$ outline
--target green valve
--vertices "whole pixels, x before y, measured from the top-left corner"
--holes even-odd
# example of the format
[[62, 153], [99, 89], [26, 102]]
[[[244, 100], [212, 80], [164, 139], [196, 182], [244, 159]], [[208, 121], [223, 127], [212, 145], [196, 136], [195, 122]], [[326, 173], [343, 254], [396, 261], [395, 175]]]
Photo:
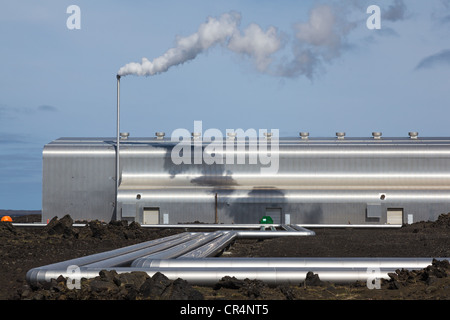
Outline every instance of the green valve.
[[273, 219], [269, 216], [263, 216], [260, 221], [260, 224], [273, 224]]

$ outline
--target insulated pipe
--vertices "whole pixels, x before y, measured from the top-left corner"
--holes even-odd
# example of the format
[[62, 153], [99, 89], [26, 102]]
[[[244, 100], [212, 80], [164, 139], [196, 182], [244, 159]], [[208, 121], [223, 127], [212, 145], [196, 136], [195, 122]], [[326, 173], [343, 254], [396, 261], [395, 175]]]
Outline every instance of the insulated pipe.
[[314, 236], [316, 232], [309, 230], [305, 229], [305, 231], [296, 231], [298, 230], [290, 231], [236, 231], [238, 238], [255, 238], [259, 239], [274, 238], [288, 236]]
[[146, 270], [147, 274], [151, 275], [157, 272], [161, 273], [172, 280], [180, 278], [194, 285], [198, 285], [211, 286], [216, 284], [223, 278], [227, 276], [242, 280], [246, 279], [263, 281], [265, 283], [272, 286], [286, 284], [297, 285], [305, 281], [307, 273], [311, 271], [318, 275], [322, 281], [328, 281], [336, 283], [352, 283], [356, 281], [364, 281], [377, 278], [389, 279], [388, 273], [392, 273], [396, 269], [376, 270], [369, 273], [367, 269], [348, 269], [344, 268], [336, 269], [317, 269], [313, 270], [302, 268], [279, 268], [274, 267], [270, 268], [176, 268], [152, 268]]
[[31, 269], [28, 271], [26, 276], [27, 280], [32, 280], [36, 278], [38, 273], [50, 270], [57, 270], [57, 272], [66, 271], [67, 268], [72, 265], [81, 266], [92, 264], [109, 259], [115, 257], [119, 257], [125, 254], [138, 251], [147, 249], [161, 244], [168, 243], [178, 240], [183, 241], [188, 238], [192, 236], [192, 233], [182, 233], [162, 238], [145, 242], [138, 244], [105, 252], [100, 253], [78, 258], [68, 260]]
[[138, 267], [149, 268], [244, 268], [297, 268], [316, 269], [327, 268], [331, 269], [346, 268], [352, 269], [365, 268], [406, 269], [422, 269], [432, 264], [433, 258], [336, 258], [237, 258], [208, 258], [198, 259], [188, 258], [180, 259], [166, 259], [160, 260], [144, 259]]
[[204, 258], [208, 257], [212, 257], [216, 255], [231, 243], [234, 241], [237, 236], [237, 233], [233, 231], [226, 231], [221, 236], [206, 244], [194, 250], [192, 250], [185, 254], [181, 255], [178, 259]]
[[318, 275], [322, 281], [328, 281], [336, 283], [351, 283], [357, 281], [364, 281], [377, 279], [389, 279], [388, 273], [395, 272], [395, 269], [381, 269], [369, 270], [366, 268], [320, 268], [316, 269], [302, 268], [279, 268], [275, 267], [261, 268], [228, 268], [224, 267], [216, 268], [143, 268], [135, 267], [113, 268], [92, 268], [80, 267], [76, 272], [61, 270], [44, 270], [35, 276], [32, 280], [36, 282], [48, 282], [61, 276], [73, 280], [85, 278], [87, 279], [97, 277], [100, 271], [105, 270], [109, 271], [113, 270], [119, 273], [140, 272], [146, 272], [149, 276], [153, 276], [157, 271], [161, 273], [171, 280], [175, 280], [179, 278], [187, 281], [193, 285], [203, 285], [210, 286], [216, 284], [225, 276], [234, 277], [242, 280], [247, 279], [263, 281], [269, 285], [293, 284], [298, 285], [304, 281], [308, 272], [313, 272]]
[[221, 229], [219, 230], [228, 229], [260, 229], [261, 227], [274, 226], [280, 226], [277, 224], [217, 224], [202, 223], [198, 224], [162, 224], [154, 225], [144, 224], [140, 227], [157, 228], [182, 228], [203, 229]]
[[310, 230], [300, 226], [296, 225], [291, 225], [289, 226], [295, 230], [305, 232], [310, 232]]
[[[299, 235], [305, 232], [299, 231], [266, 232], [262, 231], [219, 231], [212, 233], [185, 233], [115, 250], [32, 269], [27, 274], [27, 280], [31, 283], [48, 281], [61, 275], [72, 279], [76, 276], [88, 278], [98, 276], [100, 270], [114, 270], [119, 273], [135, 271], [144, 271], [151, 276], [157, 272], [165, 274], [168, 278], [173, 280], [180, 278], [199, 285], [210, 285], [216, 283], [225, 276], [235, 277], [239, 279], [259, 279], [269, 284], [296, 283], [304, 281], [307, 272], [311, 271], [319, 275], [321, 280], [335, 282], [353, 282], [357, 280], [365, 280], [377, 278], [388, 278], [388, 273], [393, 272], [398, 269], [420, 269], [432, 264], [432, 258], [211, 258], [193, 259], [188, 257], [197, 255], [204, 256], [214, 253], [236, 237], [244, 235], [253, 237], [267, 235], [295, 234]], [[131, 263], [131, 267], [120, 267], [130, 260], [131, 255], [141, 255], [145, 247], [159, 246], [161, 244], [168, 248], [135, 260]], [[73, 273], [72, 265], [76, 267], [77, 273]], [[438, 258], [438, 260], [450, 260], [449, 258]], [[176, 241], [185, 243], [173, 245]], [[307, 235], [312, 233], [306, 229]], [[181, 259], [169, 259], [179, 257]]]
[[[162, 224], [156, 225], [142, 224], [141, 227], [148, 228], [156, 228], [175, 229], [179, 228], [190, 229], [260, 229], [262, 225], [258, 224], [178, 224], [174, 225], [170, 224]], [[376, 228], [384, 229], [385, 228], [400, 228], [403, 226], [400, 224], [359, 224], [355, 225], [349, 224], [301, 224], [293, 225], [291, 224], [290, 226], [295, 228], [296, 226], [300, 227], [309, 228]], [[43, 227], [47, 225], [46, 223], [14, 223], [14, 221], [11, 225], [21, 227]], [[268, 227], [273, 228], [281, 225], [273, 224], [266, 224], [264, 228]], [[86, 224], [73, 224], [72, 227], [82, 227], [86, 226]]]
[[[178, 228], [209, 229], [259, 229], [263, 226], [264, 228], [269, 227], [279, 227], [282, 225], [276, 224], [212, 224], [203, 224], [166, 224], [152, 225], [144, 224], [140, 227], [157, 228]], [[291, 224], [292, 227], [297, 226], [307, 228], [374, 228], [378, 228], [382, 229], [387, 228], [400, 228], [403, 226], [400, 224]]]
[[141, 260], [150, 259], [167, 259], [176, 258], [207, 243], [222, 235], [222, 232], [218, 231], [213, 233], [204, 233], [201, 237], [197, 237], [188, 241], [166, 249], [137, 259], [132, 262], [130, 266], [134, 267], [138, 266]]
[[[362, 281], [373, 280], [377, 278], [389, 279], [389, 274], [400, 268], [401, 260], [409, 258], [398, 258], [399, 265], [392, 261], [392, 265], [386, 265], [379, 267], [375, 265], [364, 265], [365, 258], [359, 261], [360, 258], [355, 258], [353, 265], [349, 263], [345, 268], [341, 264], [335, 265], [331, 264], [325, 268], [324, 266], [282, 267], [275, 266], [269, 267], [265, 266], [257, 267], [225, 267], [221, 266], [217, 267], [150, 267], [94, 268], [80, 267], [75, 274], [68, 270], [59, 270], [49, 269], [34, 273], [32, 278], [29, 278], [27, 273], [27, 280], [32, 283], [39, 282], [47, 282], [60, 276], [71, 279], [92, 278], [98, 276], [101, 270], [113, 270], [119, 273], [123, 273], [139, 271], [146, 272], [150, 277], [159, 271], [171, 280], [175, 280], [179, 278], [185, 280], [194, 285], [213, 285], [220, 281], [224, 276], [234, 277], [238, 279], [254, 279], [263, 281], [269, 285], [290, 284], [298, 284], [304, 281], [308, 272], [312, 272], [318, 275], [322, 281], [328, 281], [336, 283], [351, 283], [357, 281]], [[430, 263], [424, 262], [425, 264], [412, 265], [409, 269], [420, 269], [425, 267], [431, 263], [432, 258], [427, 258]], [[438, 260], [449, 260], [449, 258], [439, 258]], [[170, 260], [177, 261], [183, 262], [183, 260]]]
[[285, 224], [281, 224], [281, 228], [287, 231], [295, 231], [295, 229]]
[[205, 236], [200, 233], [193, 233], [191, 234], [186, 234], [178, 238], [162, 242], [163, 243], [158, 244], [135, 251], [129, 252], [116, 256], [112, 256], [107, 259], [92, 263], [83, 265], [85, 267], [91, 268], [102, 267], [119, 267], [126, 266], [130, 265], [133, 261], [139, 258], [148, 256], [155, 253], [166, 250], [173, 247], [177, 247], [184, 244], [188, 241], [198, 241], [195, 239], [201, 239]]

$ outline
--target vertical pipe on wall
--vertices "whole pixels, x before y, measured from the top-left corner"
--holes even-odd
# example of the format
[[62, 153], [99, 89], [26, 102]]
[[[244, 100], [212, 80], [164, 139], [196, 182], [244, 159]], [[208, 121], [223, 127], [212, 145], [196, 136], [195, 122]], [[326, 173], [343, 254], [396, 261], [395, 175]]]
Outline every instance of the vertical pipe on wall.
[[118, 190], [119, 186], [120, 168], [120, 161], [119, 157], [120, 147], [120, 75], [116, 75], [117, 81], [117, 112], [116, 145], [116, 166], [115, 183], [116, 181], [115, 188], [115, 202], [114, 206], [115, 206], [114, 210], [115, 220], [119, 220], [118, 209]]

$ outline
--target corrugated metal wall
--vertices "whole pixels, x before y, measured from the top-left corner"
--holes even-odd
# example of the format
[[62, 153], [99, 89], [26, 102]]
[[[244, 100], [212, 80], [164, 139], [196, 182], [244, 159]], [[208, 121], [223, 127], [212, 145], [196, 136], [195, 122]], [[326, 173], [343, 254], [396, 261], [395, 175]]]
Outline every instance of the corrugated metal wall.
[[[250, 164], [249, 158], [256, 155], [248, 151], [244, 152], [244, 164], [174, 164], [171, 157], [174, 144], [169, 141], [149, 138], [136, 138], [121, 142], [121, 177], [118, 197], [119, 203], [119, 218], [142, 222], [144, 209], [159, 209], [160, 223], [202, 222], [213, 223], [217, 220], [221, 223], [257, 223], [269, 208], [273, 208], [272, 212], [280, 212], [281, 223], [287, 219], [292, 223], [350, 223], [354, 224], [375, 223], [386, 223], [388, 208], [402, 208], [404, 222], [412, 215], [414, 221], [436, 219], [438, 214], [450, 212], [450, 140], [442, 138], [431, 139], [347, 139], [343, 140], [331, 139], [302, 140], [293, 138], [279, 140], [277, 174], [262, 173], [262, 168], [269, 165]], [[43, 206], [44, 219], [59, 215], [68, 214], [77, 219], [96, 219], [108, 221], [114, 219], [115, 181], [115, 151], [113, 139], [91, 138], [81, 139], [67, 138], [54, 141], [44, 147]], [[222, 156], [226, 156], [227, 151], [224, 146]], [[217, 193], [217, 211], [215, 199]]]

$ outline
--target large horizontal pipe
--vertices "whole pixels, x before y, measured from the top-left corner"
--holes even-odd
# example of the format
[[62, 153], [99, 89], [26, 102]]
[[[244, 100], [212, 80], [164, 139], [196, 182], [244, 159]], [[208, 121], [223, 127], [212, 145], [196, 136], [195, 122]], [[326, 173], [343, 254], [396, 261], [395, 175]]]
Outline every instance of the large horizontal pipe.
[[[179, 228], [188, 229], [254, 229], [259, 229], [262, 227], [280, 227], [280, 224], [213, 224], [204, 223], [200, 224], [142, 224], [141, 227], [148, 228], [160, 228], [175, 229]], [[399, 228], [403, 226], [400, 224], [291, 224], [291, 226], [295, 228], [295, 226], [307, 228], [377, 228]], [[13, 226], [22, 227], [44, 227], [48, 225], [45, 223], [12, 223]], [[82, 227], [86, 226], [86, 224], [73, 224], [72, 227]]]
[[178, 259], [163, 259], [159, 260], [143, 259], [140, 264], [134, 266], [145, 268], [240, 268], [305, 268], [309, 269], [328, 268], [374, 268], [399, 269], [422, 269], [432, 264], [433, 258], [387, 258], [383, 257], [377, 258], [367, 257], [359, 258], [331, 258], [325, 257], [303, 258], [257, 258], [243, 258], [238, 257], [234, 258], [212, 258], [194, 259], [190, 258]]
[[291, 228], [291, 230], [287, 231], [253, 231], [249, 230], [241, 231], [236, 231], [238, 239], [239, 238], [259, 238], [257, 239], [273, 238], [289, 236], [314, 236], [316, 232], [306, 229], [302, 231]]
[[367, 269], [351, 269], [343, 268], [333, 269], [329, 268], [312, 270], [304, 268], [278, 268], [274, 267], [268, 268], [220, 268], [151, 268], [146, 270], [147, 274], [152, 275], [158, 271], [173, 281], [178, 278], [185, 280], [194, 285], [202, 285], [209, 286], [214, 285], [227, 276], [242, 280], [248, 279], [253, 280], [259, 280], [269, 285], [277, 285], [288, 284], [297, 285], [305, 281], [307, 273], [311, 271], [318, 275], [322, 281], [328, 281], [336, 283], [351, 283], [357, 281], [365, 281], [369, 278], [380, 278], [389, 279], [388, 274], [394, 272], [396, 269], [384, 269], [372, 271]]
[[[141, 225], [142, 227], [155, 228], [174, 228], [197, 229], [235, 229], [233, 230], [242, 229], [259, 229], [262, 227], [281, 227], [281, 224], [209, 224], [206, 223], [202, 224], [169, 224], [147, 225]], [[399, 224], [291, 224], [291, 226], [295, 228], [295, 226], [306, 228], [372, 228], [399, 228], [403, 225]]]
[[134, 267], [147, 268], [307, 268], [311, 269], [324, 268], [378, 268], [401, 269], [421, 269], [431, 265], [433, 258], [221, 258], [187, 259], [166, 259], [156, 260], [143, 258], [137, 263], [133, 265]]
[[273, 285], [290, 284], [297, 285], [305, 281], [308, 271], [318, 275], [320, 280], [336, 283], [352, 283], [356, 281], [363, 281], [379, 279], [389, 279], [388, 273], [394, 273], [397, 268], [363, 268], [365, 267], [351, 268], [340, 267], [332, 268], [317, 268], [305, 267], [301, 268], [283, 267], [262, 267], [258, 268], [240, 267], [235, 267], [199, 268], [194, 267], [172, 268], [156, 267], [148, 268], [134, 267], [112, 268], [92, 268], [80, 267], [75, 274], [71, 271], [65, 272], [60, 272], [56, 270], [44, 270], [28, 280], [31, 282], [47, 282], [60, 276], [73, 280], [85, 278], [87, 279], [97, 277], [101, 270], [113, 270], [119, 273], [135, 272], [137, 271], [146, 272], [150, 277], [159, 271], [171, 280], [175, 280], [179, 278], [185, 280], [194, 285], [204, 285], [208, 286], [216, 284], [223, 278], [227, 276], [236, 278], [242, 280], [246, 279], [255, 280], [260, 280], [269, 285]]

